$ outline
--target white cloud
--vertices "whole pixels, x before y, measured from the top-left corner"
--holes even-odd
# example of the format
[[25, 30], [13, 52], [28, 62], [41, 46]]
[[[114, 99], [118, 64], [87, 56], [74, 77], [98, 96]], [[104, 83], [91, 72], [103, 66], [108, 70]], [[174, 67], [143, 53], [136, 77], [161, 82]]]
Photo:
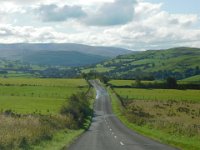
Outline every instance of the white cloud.
[[[154, 4], [142, 1], [134, 3], [134, 0], [108, 0], [110, 1], [92, 0], [88, 1], [84, 0], [70, 0], [66, 2], [58, 0], [55, 5], [55, 0], [47, 0], [33, 1], [26, 6], [19, 0], [18, 3], [11, 1], [5, 2], [3, 7], [0, 8], [1, 23], [0, 28], [0, 43], [31, 42], [70, 42], [94, 45], [115, 46], [137, 50], [150, 49], [157, 49], [181, 46], [193, 46], [200, 47], [200, 20], [198, 14], [174, 14], [162, 10], [163, 3]], [[32, 16], [39, 7], [39, 19]], [[18, 18], [18, 26], [12, 22]], [[12, 3], [11, 8], [6, 3]], [[82, 14], [87, 13], [87, 16], [83, 17]], [[78, 11], [78, 13], [72, 13]], [[63, 21], [61, 22], [55, 22], [57, 21]]]
[[74, 18], [80, 18], [86, 16], [86, 14], [82, 9], [80, 6], [69, 6], [67, 5], [60, 7], [54, 4], [50, 4], [52, 5], [42, 5], [38, 8], [35, 11], [38, 16], [38, 17], [42, 19], [42, 21], [46, 22], [57, 21], [66, 21], [67, 19]]
[[41, 5], [41, 4], [43, 5], [56, 4], [61, 6], [66, 5], [93, 5], [109, 2], [114, 2], [114, 0], [65, 0], [67, 1], [59, 0], [1, 0], [0, 4], [1, 3], [5, 3], [6, 4], [10, 3], [19, 5], [20, 6], [24, 6], [37, 5]]
[[26, 26], [22, 27], [18, 26], [13, 27], [13, 26], [7, 24], [4, 24], [0, 25], [0, 42], [3, 43], [7, 43], [24, 42], [53, 42], [57, 39], [66, 38], [66, 37], [64, 34], [58, 33], [51, 27], [46, 27], [36, 28], [32, 26]]
[[198, 23], [199, 20], [197, 15], [193, 14], [171, 14], [166, 12], [161, 9], [162, 4], [155, 4], [140, 2], [135, 9], [136, 16], [134, 21], [119, 28], [115, 28], [107, 29], [105, 33], [112, 35], [119, 38], [120, 42], [117, 44], [128, 47], [132, 49], [150, 49], [154, 48], [158, 49], [162, 48], [178, 46], [191, 46], [195, 44], [196, 46], [200, 47], [200, 42], [198, 45], [197, 43], [200, 39], [200, 28], [193, 28], [192, 26]]
[[89, 17], [85, 19], [85, 23], [89, 25], [103, 26], [116, 25], [120, 25], [125, 24], [132, 21], [133, 20], [134, 12], [134, 6], [136, 2], [135, 0], [115, 0], [114, 2], [110, 3], [104, 3], [95, 13], [91, 14], [89, 14]]
[[35, 13], [45, 22], [58, 21], [65, 21], [70, 18], [79, 18], [79, 21], [88, 24], [86, 25], [99, 26], [105, 26], [116, 25], [127, 24], [125, 23], [130, 22], [133, 20], [134, 12], [134, 6], [136, 2], [135, 0], [115, 0], [114, 2], [104, 3], [98, 8], [95, 11], [90, 9], [89, 8], [87, 12], [83, 10], [83, 6], [77, 5], [71, 5], [73, 6], [65, 5], [59, 6], [54, 4], [46, 5], [40, 5], [38, 9], [37, 7]]

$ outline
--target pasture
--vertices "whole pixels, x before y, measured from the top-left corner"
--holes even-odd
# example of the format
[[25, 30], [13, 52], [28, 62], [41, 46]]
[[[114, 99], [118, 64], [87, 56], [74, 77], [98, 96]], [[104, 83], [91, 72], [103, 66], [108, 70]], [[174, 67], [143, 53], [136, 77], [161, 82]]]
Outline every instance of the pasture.
[[[200, 147], [199, 141], [200, 137], [200, 90], [187, 90], [165, 89], [148, 89], [126, 88], [113, 88], [114, 93], [118, 95], [117, 97], [111, 93], [113, 108], [115, 112], [124, 123], [131, 128], [143, 134], [151, 137], [166, 143], [174, 145], [184, 150], [198, 150]], [[117, 102], [118, 97], [123, 103], [124, 108]]]
[[200, 102], [200, 90], [185, 90], [167, 89], [146, 89], [128, 88], [115, 88], [116, 93], [122, 97], [123, 99], [132, 100], [156, 100], [161, 101], [159, 100], [168, 101], [166, 100], [183, 101]]
[[181, 82], [186, 83], [190, 82], [188, 83], [200, 84], [200, 75], [196, 75], [182, 80], [181, 81]]
[[[132, 86], [136, 84], [136, 81], [134, 80], [113, 80], [109, 81], [110, 84], [114, 86]], [[157, 83], [154, 81], [141, 81], [142, 84]]]
[[6, 110], [11, 110], [16, 113], [29, 114], [35, 113], [46, 114], [57, 114], [61, 106], [67, 98], [73, 94], [78, 92], [79, 91], [86, 91], [88, 88], [87, 82], [85, 80], [81, 79], [38, 79], [18, 78], [20, 79], [12, 78], [0, 78], [0, 111], [3, 112]]

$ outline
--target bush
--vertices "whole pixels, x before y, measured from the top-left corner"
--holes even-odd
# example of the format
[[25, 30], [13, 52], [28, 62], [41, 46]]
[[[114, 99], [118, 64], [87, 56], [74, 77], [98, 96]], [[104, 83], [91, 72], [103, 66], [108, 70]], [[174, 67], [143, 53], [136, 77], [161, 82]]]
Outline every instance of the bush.
[[90, 104], [88, 96], [84, 93], [83, 92], [81, 93], [73, 94], [65, 104], [61, 109], [60, 112], [62, 115], [68, 115], [72, 116], [74, 120], [76, 123], [77, 127], [81, 127], [83, 124], [86, 118], [91, 115], [91, 111]]
[[169, 76], [166, 80], [166, 84], [167, 88], [173, 88], [171, 89], [175, 88], [173, 89], [177, 88], [178, 84], [177, 86], [177, 82], [176, 78], [170, 77]]

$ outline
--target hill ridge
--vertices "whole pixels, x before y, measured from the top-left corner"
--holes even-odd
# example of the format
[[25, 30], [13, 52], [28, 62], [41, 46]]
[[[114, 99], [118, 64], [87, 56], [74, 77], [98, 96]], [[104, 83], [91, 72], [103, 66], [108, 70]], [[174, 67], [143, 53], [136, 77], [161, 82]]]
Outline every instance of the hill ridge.
[[200, 74], [200, 48], [180, 47], [177, 48], [172, 48], [164, 50], [149, 50], [138, 53], [117, 56], [116, 58], [109, 60], [106, 61], [91, 68], [87, 68], [87, 72], [89, 70], [97, 70], [98, 72], [98, 66], [99, 68], [100, 66], [101, 70], [106, 70], [103, 74], [108, 76], [112, 78], [131, 79], [139, 78], [146, 79], [150, 79], [154, 78], [159, 79], [164, 79], [168, 77], [169, 76], [173, 76], [177, 78], [177, 79], [181, 79]]

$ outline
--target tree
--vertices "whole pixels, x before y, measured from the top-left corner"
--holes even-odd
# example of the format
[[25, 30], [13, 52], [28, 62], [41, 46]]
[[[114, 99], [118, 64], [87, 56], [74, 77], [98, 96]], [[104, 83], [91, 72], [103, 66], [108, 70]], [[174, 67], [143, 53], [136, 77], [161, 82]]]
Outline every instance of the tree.
[[78, 127], [80, 127], [82, 126], [84, 122], [87, 117], [87, 116], [91, 115], [90, 102], [88, 97], [85, 93], [81, 92], [82, 93], [79, 93], [71, 95], [64, 105], [62, 107], [60, 111], [61, 114], [64, 115], [68, 115], [72, 116]]
[[[135, 81], [135, 86], [137, 87], [141, 87], [142, 85], [141, 79], [140, 78], [136, 78]], [[134, 84], [133, 83], [133, 85], [134, 85]]]
[[2, 75], [8, 74], [8, 72], [3, 70], [1, 71], [0, 69], [0, 74], [4, 74]]
[[166, 87], [169, 88], [177, 88], [178, 84], [177, 86], [177, 82], [176, 78], [172, 77], [168, 77], [166, 80]]
[[102, 82], [106, 84], [108, 83], [110, 79], [107, 77], [105, 76], [101, 76], [99, 77]]
[[200, 74], [200, 71], [199, 66], [196, 66], [195, 69], [195, 75], [196, 75]]

